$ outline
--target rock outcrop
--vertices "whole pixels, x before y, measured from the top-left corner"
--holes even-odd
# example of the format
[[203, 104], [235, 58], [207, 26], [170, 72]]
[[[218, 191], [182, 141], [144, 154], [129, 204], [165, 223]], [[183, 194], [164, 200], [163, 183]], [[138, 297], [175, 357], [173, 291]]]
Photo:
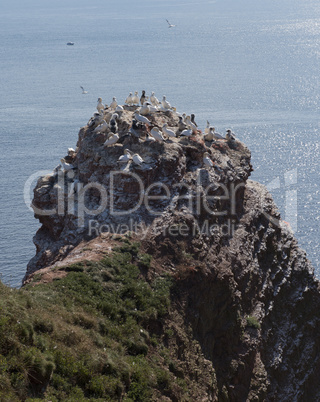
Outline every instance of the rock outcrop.
[[[288, 224], [282, 221], [270, 195], [263, 186], [248, 179], [252, 170], [249, 149], [239, 141], [220, 140], [208, 143], [198, 131], [188, 138], [178, 137], [162, 142], [148, 141], [148, 128], [143, 124], [130, 131], [134, 107], [125, 107], [118, 120], [120, 141], [111, 147], [103, 146], [108, 134], [97, 131], [92, 123], [80, 129], [76, 153], [71, 163], [77, 168], [67, 172], [57, 169], [50, 175], [40, 178], [34, 191], [35, 215], [42, 225], [34, 239], [38, 252], [29, 264], [25, 280], [30, 279], [34, 272], [63, 264], [77, 251], [78, 258], [91, 238], [103, 239], [103, 232], [124, 234], [129, 232], [141, 242], [143, 249], [157, 260], [152, 275], [165, 271], [174, 277], [179, 291], [172, 295], [176, 313], [179, 317], [180, 326], [191, 328], [194, 338], [199, 342], [204, 357], [210, 361], [216, 374], [218, 393], [210, 391], [206, 400], [320, 401], [320, 387], [317, 381], [320, 370], [319, 348], [320, 312], [320, 288], [304, 252], [300, 250]], [[160, 111], [147, 116], [153, 125], [161, 128], [164, 123], [179, 133], [177, 114], [173, 111]], [[125, 148], [140, 155], [145, 162], [140, 165], [133, 162], [123, 163], [118, 161]], [[206, 166], [203, 161], [203, 152], [209, 152], [213, 167]], [[110, 120], [113, 111], [106, 109], [105, 114], [106, 122]], [[110, 247], [110, 242], [101, 240], [99, 247]]]

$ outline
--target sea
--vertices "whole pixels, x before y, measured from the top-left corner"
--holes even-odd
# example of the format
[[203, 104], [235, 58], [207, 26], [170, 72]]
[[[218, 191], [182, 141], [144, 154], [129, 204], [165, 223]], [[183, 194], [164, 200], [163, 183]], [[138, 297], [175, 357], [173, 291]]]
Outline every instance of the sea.
[[[252, 179], [263, 183], [270, 189], [283, 219], [288, 222], [315, 269], [316, 276], [320, 278], [320, 212], [319, 144], [320, 126], [320, 2], [315, 0], [218, 0], [212, 1], [170, 0], [93, 0], [89, 2], [82, 0], [0, 0], [0, 190], [0, 278], [7, 285], [19, 288], [29, 260], [36, 254], [33, 237], [40, 226], [29, 206], [37, 176], [57, 166], [69, 147], [75, 148], [79, 129], [85, 125], [95, 110], [98, 96], [109, 105], [114, 95], [122, 105], [130, 91], [154, 91], [159, 99], [165, 94], [168, 100], [179, 112], [194, 113], [199, 127], [204, 129], [207, 120], [223, 135], [228, 127], [252, 151]], [[81, 85], [88, 93], [82, 95]], [[170, 28], [166, 20], [175, 26]]]

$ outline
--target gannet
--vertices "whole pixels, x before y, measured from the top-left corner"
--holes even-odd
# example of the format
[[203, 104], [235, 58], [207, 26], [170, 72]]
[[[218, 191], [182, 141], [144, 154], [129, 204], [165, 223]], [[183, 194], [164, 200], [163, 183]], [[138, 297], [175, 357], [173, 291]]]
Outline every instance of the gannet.
[[197, 127], [198, 127], [195, 121], [195, 114], [191, 114], [191, 122]]
[[229, 128], [226, 132], [226, 139], [229, 141], [235, 141], [235, 137], [230, 129]]
[[100, 132], [105, 132], [108, 128], [109, 126], [107, 122], [103, 119], [101, 123], [101, 124], [98, 125], [94, 130], [95, 133]]
[[155, 142], [156, 141], [154, 137], [148, 134], [150, 133], [147, 133], [147, 134], [147, 138], [146, 136], [145, 142]]
[[132, 101], [132, 93], [131, 91], [125, 101], [125, 105], [126, 104], [129, 106], [131, 106], [133, 102]]
[[178, 125], [179, 131], [182, 131], [186, 129], [187, 127], [185, 123], [183, 121], [183, 117], [181, 116], [179, 116], [179, 120]]
[[213, 133], [215, 141], [216, 140], [224, 139], [224, 137], [220, 134], [214, 131]]
[[117, 134], [111, 134], [107, 140], [105, 141], [103, 145], [106, 146], [110, 146], [116, 143], [119, 139], [119, 135]]
[[141, 115], [145, 115], [150, 114], [150, 105], [149, 107], [148, 102], [144, 102], [144, 104], [140, 107], [139, 112]]
[[204, 128], [204, 133], [207, 134], [209, 133], [210, 124], [208, 120], [207, 119], [207, 124], [205, 130]]
[[154, 94], [154, 92], [152, 92], [150, 97], [150, 101], [152, 105], [157, 106], [159, 106], [160, 102], [159, 101]]
[[135, 105], [139, 105], [139, 102], [138, 91], [135, 91], [134, 95], [132, 97], [132, 103]]
[[60, 159], [63, 170], [64, 171], [68, 171], [74, 169], [76, 169], [73, 165], [66, 162], [64, 158], [62, 158]]
[[73, 148], [68, 148], [68, 156], [73, 157], [76, 152], [75, 151]]
[[162, 133], [159, 129], [158, 127], [154, 127], [154, 129], [153, 127], [150, 133], [157, 141], [164, 141], [164, 139], [162, 135]]
[[213, 141], [215, 138], [215, 133], [214, 135], [215, 127], [210, 126], [208, 130], [208, 134], [206, 134], [204, 135], [204, 139], [207, 141]]
[[119, 162], [124, 163], [125, 163], [132, 159], [132, 152], [130, 150], [126, 149], [124, 151], [124, 155], [121, 155], [118, 160]]
[[87, 94], [88, 93], [81, 85], [80, 87], [82, 90], [82, 94]]
[[168, 28], [171, 28], [177, 26], [172, 24], [168, 21], [168, 20], [167, 18], [166, 20], [168, 24]]
[[146, 125], [150, 126], [151, 124], [150, 120], [144, 116], [141, 116], [137, 111], [135, 112], [134, 113], [134, 117], [136, 120], [146, 124]]
[[167, 110], [171, 109], [171, 107], [170, 103], [166, 100], [166, 96], [164, 95], [163, 94], [163, 98], [161, 103], [163, 108]]
[[186, 119], [186, 123], [188, 127], [194, 131], [197, 131], [197, 126], [191, 121], [190, 116], [187, 116]]
[[143, 162], [144, 164], [144, 161], [140, 155], [136, 153], [137, 154], [132, 155], [132, 159], [134, 163], [140, 166]]
[[213, 161], [210, 158], [210, 156], [208, 152], [205, 152], [203, 155], [203, 161], [204, 165], [209, 167], [213, 167], [214, 165]]
[[104, 105], [102, 103], [102, 99], [100, 96], [98, 99], [97, 109], [100, 114], [101, 109], [103, 111], [104, 109]]
[[142, 94], [140, 98], [140, 102], [142, 106], [145, 101], [146, 99], [145, 93], [145, 90], [142, 90]]
[[166, 122], [164, 125], [163, 123], [162, 129], [163, 133], [167, 135], [169, 137], [176, 137], [176, 135], [174, 131], [167, 128], [167, 127], [168, 126]]
[[115, 109], [116, 109], [116, 108], [118, 104], [116, 100], [116, 97], [113, 97], [113, 99], [110, 105], [110, 108]]
[[124, 108], [123, 110], [123, 106], [119, 105], [118, 104], [115, 110], [115, 112], [123, 112]]
[[191, 136], [193, 134], [193, 130], [191, 129], [186, 129], [182, 131], [180, 135], [183, 136]]

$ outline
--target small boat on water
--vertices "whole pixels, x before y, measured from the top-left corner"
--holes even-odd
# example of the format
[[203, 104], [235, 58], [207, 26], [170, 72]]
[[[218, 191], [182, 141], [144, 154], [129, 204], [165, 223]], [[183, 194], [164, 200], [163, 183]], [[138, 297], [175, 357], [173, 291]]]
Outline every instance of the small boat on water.
[[67, 42], [67, 45], [74, 45], [74, 42]]

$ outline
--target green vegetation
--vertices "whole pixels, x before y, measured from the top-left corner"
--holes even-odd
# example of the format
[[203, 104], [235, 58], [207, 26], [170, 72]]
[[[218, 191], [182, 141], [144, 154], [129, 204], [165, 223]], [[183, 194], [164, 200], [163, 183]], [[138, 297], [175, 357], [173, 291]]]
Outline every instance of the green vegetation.
[[253, 316], [249, 316], [246, 318], [247, 322], [247, 326], [250, 327], [258, 329], [260, 329], [261, 326], [258, 320]]
[[127, 239], [111, 255], [99, 262], [89, 262], [69, 266], [61, 269], [67, 272], [66, 276], [47, 284], [33, 283], [19, 290], [11, 289], [0, 283], [0, 400], [13, 402], [21, 400], [34, 401], [77, 401], [98, 400], [149, 401], [153, 392], [170, 397], [174, 391], [177, 400], [186, 400], [186, 389], [184, 381], [179, 378], [180, 383], [175, 381], [175, 363], [171, 361], [169, 368], [159, 365], [156, 357], [165, 349], [164, 345], [160, 342], [162, 327], [170, 306], [170, 290], [173, 282], [169, 276], [159, 276], [149, 284], [140, 273], [149, 268], [152, 259], [148, 254], [139, 254], [139, 243], [132, 243]]

